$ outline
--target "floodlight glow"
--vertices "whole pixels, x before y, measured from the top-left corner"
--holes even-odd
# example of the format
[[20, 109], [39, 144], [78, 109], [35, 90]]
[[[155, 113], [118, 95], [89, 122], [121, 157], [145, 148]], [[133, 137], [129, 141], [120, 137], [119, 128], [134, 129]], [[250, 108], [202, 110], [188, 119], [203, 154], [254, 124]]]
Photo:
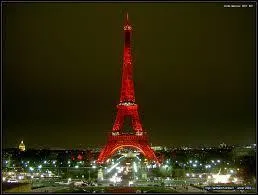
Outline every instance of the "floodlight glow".
[[117, 166], [118, 166], [120, 162], [119, 162], [115, 164], [111, 167], [111, 168], [107, 170], [108, 173], [112, 170]]
[[136, 157], [140, 162], [141, 160], [137, 155]]
[[42, 167], [42, 165], [39, 165], [38, 168], [41, 169]]
[[134, 171], [137, 172], [137, 166], [135, 162], [133, 163]]
[[18, 176], [18, 179], [21, 180], [25, 177], [22, 176]]
[[214, 183], [229, 183], [230, 174], [224, 175], [219, 175], [215, 174], [217, 175], [212, 175], [213, 179], [214, 179]]
[[34, 169], [33, 167], [29, 167], [29, 168], [32, 172]]
[[234, 177], [233, 182], [237, 182], [238, 180], [239, 179], [235, 178]]

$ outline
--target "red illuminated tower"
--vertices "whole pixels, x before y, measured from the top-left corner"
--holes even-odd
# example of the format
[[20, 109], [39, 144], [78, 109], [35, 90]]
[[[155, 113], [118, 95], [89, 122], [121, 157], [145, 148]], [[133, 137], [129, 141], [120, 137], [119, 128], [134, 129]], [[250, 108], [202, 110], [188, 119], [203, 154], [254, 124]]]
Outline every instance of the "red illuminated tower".
[[[158, 160], [154, 152], [150, 147], [148, 141], [147, 134], [143, 130], [140, 120], [138, 112], [138, 106], [135, 102], [135, 94], [134, 89], [133, 74], [131, 52], [131, 39], [132, 27], [129, 22], [128, 15], [127, 13], [126, 17], [126, 21], [124, 25], [124, 37], [125, 35], [124, 44], [123, 69], [122, 78], [122, 84], [121, 88], [120, 101], [117, 107], [117, 114], [113, 128], [111, 133], [108, 138], [108, 142], [101, 152], [98, 158], [97, 162], [101, 164], [105, 162], [107, 158], [113, 154], [119, 149], [126, 147], [132, 147], [138, 149], [145, 157], [158, 163]], [[132, 122], [133, 134], [126, 133], [122, 133], [122, 129], [125, 117], [130, 117]]]

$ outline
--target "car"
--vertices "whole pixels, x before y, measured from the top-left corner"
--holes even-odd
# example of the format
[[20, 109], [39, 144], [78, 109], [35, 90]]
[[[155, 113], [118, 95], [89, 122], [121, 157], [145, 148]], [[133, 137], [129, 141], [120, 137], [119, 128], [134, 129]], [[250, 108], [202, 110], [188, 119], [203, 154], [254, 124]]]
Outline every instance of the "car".
[[10, 179], [6, 182], [11, 183], [18, 183], [18, 180], [16, 179]]

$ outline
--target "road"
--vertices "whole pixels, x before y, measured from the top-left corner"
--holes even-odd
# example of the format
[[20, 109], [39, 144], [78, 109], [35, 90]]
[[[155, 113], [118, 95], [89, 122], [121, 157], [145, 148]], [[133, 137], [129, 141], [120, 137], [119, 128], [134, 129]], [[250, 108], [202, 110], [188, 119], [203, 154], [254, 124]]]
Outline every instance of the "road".
[[55, 192], [61, 190], [67, 190], [70, 188], [66, 186], [58, 186], [56, 187], [50, 186], [48, 187], [44, 187], [30, 190], [32, 191], [30, 192], [36, 192], [34, 193], [39, 192]]

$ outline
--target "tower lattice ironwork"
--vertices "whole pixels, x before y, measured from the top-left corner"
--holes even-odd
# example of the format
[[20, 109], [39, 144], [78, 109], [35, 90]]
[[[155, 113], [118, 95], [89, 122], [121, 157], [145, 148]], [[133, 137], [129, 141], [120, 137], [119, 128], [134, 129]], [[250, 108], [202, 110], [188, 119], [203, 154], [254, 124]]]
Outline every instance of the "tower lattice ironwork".
[[[117, 106], [117, 113], [115, 121], [111, 133], [108, 137], [108, 141], [105, 147], [101, 151], [97, 161], [100, 164], [104, 163], [108, 157], [109, 157], [113, 154], [119, 149], [126, 147], [130, 147], [138, 149], [146, 158], [158, 163], [158, 160], [154, 152], [149, 145], [146, 131], [143, 130], [138, 111], [138, 106], [135, 102], [135, 93], [134, 88], [133, 73], [131, 51], [131, 39], [132, 27], [129, 22], [128, 13], [126, 19], [124, 26], [124, 50], [123, 63], [122, 82], [120, 98], [120, 102]], [[123, 133], [122, 130], [125, 117], [131, 117], [132, 127], [134, 132], [133, 134], [127, 133]]]

